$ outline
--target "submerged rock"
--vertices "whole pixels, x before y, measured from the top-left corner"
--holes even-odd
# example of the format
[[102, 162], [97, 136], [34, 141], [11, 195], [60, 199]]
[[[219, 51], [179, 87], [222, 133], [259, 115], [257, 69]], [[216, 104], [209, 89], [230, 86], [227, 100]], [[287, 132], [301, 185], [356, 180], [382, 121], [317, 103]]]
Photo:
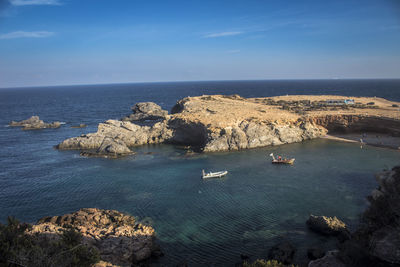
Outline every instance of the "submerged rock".
[[11, 126], [19, 126], [23, 127], [22, 130], [32, 130], [50, 128], [59, 128], [61, 125], [61, 123], [57, 121], [55, 122], [50, 123], [46, 123], [42, 120], [40, 120], [39, 116], [33, 116], [28, 119], [17, 122], [18, 121], [12, 121], [8, 124]]
[[168, 114], [168, 111], [164, 110], [158, 105], [152, 102], [141, 102], [136, 104], [136, 105], [132, 107], [133, 114], [123, 118], [122, 120], [125, 121], [135, 121], [154, 120], [161, 120], [165, 119]]
[[84, 128], [88, 126], [85, 124], [80, 124], [78, 125], [72, 125], [71, 128]]
[[130, 266], [136, 263], [141, 262], [150, 258], [154, 252], [158, 251], [159, 247], [155, 243], [155, 232], [153, 228], [136, 222], [135, 217], [113, 210], [104, 210], [93, 208], [85, 208], [73, 213], [60, 216], [49, 217], [45, 217], [39, 220], [37, 224], [32, 226], [32, 229], [27, 233], [38, 236], [38, 238], [60, 238], [59, 234], [71, 227], [83, 235], [82, 244], [98, 249], [102, 262], [95, 266]]

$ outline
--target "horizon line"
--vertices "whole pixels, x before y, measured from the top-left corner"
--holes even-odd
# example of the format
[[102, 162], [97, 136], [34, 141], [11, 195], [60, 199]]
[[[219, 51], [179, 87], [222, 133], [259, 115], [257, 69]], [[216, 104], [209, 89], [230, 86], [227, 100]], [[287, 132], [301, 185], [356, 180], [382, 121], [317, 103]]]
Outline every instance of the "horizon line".
[[100, 83], [75, 83], [67, 84], [45, 85], [23, 86], [0, 87], [0, 89], [17, 89], [38, 88], [63, 87], [84, 86], [93, 86], [116, 85], [141, 84], [171, 83], [183, 83], [188, 82], [186, 83], [197, 82], [229, 82], [262, 81], [305, 81], [310, 80], [308, 81], [327, 80], [361, 80], [400, 80], [400, 76], [399, 78], [281, 78], [259, 79], [232, 79], [228, 80], [224, 79], [218, 80], [191, 80], [157, 81], [148, 81], [126, 82], [122, 82]]

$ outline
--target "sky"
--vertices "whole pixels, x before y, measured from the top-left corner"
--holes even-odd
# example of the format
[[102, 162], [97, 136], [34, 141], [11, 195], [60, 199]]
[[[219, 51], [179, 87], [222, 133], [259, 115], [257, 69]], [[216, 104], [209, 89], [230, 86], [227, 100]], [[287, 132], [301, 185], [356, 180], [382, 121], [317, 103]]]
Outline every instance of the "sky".
[[400, 78], [400, 0], [336, 0], [332, 1], [310, 0], [187, 0], [183, 1], [165, 0], [157, 1], [145, 0], [0, 0], [0, 88], [14, 87], [87, 84], [144, 82], [219, 80], [294, 79]]

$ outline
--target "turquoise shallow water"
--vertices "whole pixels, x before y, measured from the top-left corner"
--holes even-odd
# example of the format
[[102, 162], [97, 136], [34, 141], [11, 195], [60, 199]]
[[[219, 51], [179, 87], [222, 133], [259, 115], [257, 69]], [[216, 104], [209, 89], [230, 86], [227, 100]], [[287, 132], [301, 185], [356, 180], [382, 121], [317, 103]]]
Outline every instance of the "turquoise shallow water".
[[[129, 107], [136, 102], [153, 100], [168, 109], [181, 97], [203, 93], [231, 93], [218, 88], [219, 84], [211, 91], [197, 91], [196, 86], [204, 88], [204, 84], [177, 85], [177, 90], [158, 92], [160, 85], [156, 84], [153, 89], [146, 84], [141, 88], [125, 86], [103, 89], [90, 88], [36, 89], [0, 90], [0, 165], [0, 221], [4, 223], [7, 215], [14, 215], [23, 221], [34, 222], [43, 216], [63, 214], [85, 207], [96, 207], [106, 209], [115, 209], [135, 215], [138, 219], [155, 227], [160, 244], [165, 254], [156, 264], [169, 266], [186, 260], [191, 266], [229, 266], [240, 261], [240, 254], [249, 255], [253, 259], [267, 256], [268, 248], [280, 241], [289, 240], [297, 246], [296, 261], [304, 262], [307, 248], [311, 246], [330, 248], [336, 246], [334, 241], [310, 232], [304, 224], [310, 213], [340, 217], [353, 228], [357, 225], [359, 215], [367, 205], [365, 197], [377, 186], [373, 174], [383, 169], [392, 167], [400, 162], [400, 151], [371, 147], [361, 148], [356, 144], [325, 140], [314, 140], [301, 143], [236, 152], [204, 154], [187, 157], [181, 148], [170, 145], [161, 145], [137, 147], [135, 156], [115, 160], [96, 158], [84, 158], [74, 151], [59, 151], [51, 148], [64, 139], [96, 130], [97, 123], [109, 118], [119, 118], [130, 113]], [[24, 119], [34, 114], [40, 115], [45, 121], [59, 120], [67, 122], [61, 128], [38, 131], [23, 131], [5, 126], [11, 120]], [[257, 89], [251, 90], [252, 83], [242, 84], [236, 92], [245, 96], [262, 96], [276, 94], [279, 83], [257, 83]], [[272, 165], [268, 156], [271, 152], [297, 158], [294, 166], [280, 166]], [[216, 171], [226, 169], [230, 173], [223, 179], [200, 180], [201, 169]], [[88, 129], [71, 129], [70, 125], [88, 123]], [[385, 94], [400, 99], [396, 90], [381, 91]], [[379, 83], [373, 83], [371, 92], [378, 93]], [[300, 88], [319, 85], [311, 82], [307, 84], [299, 83]], [[292, 93], [307, 93], [306, 89], [296, 90], [292, 88]], [[362, 94], [362, 91], [353, 90], [348, 95]], [[346, 84], [331, 93], [341, 93]]]
[[[269, 247], [282, 240], [289, 240], [298, 246], [297, 261], [303, 261], [308, 246], [334, 247], [334, 241], [309, 232], [304, 224], [310, 213], [340, 217], [353, 228], [358, 223], [358, 216], [367, 205], [365, 198], [376, 185], [373, 173], [398, 163], [399, 151], [369, 147], [361, 149], [358, 145], [325, 140], [313, 140], [302, 143], [235, 152], [188, 156], [178, 147], [167, 145], [146, 146], [137, 148], [137, 155], [117, 160], [94, 158], [81, 158], [76, 152], [49, 150], [49, 160], [38, 163], [36, 168], [20, 168], [18, 172], [28, 172], [30, 177], [26, 179], [9, 181], [0, 191], [0, 208], [4, 214], [15, 214], [29, 222], [43, 216], [70, 212], [82, 207], [95, 207], [120, 210], [135, 215], [141, 220], [154, 226], [166, 256], [160, 260], [158, 264], [169, 264], [185, 261], [197, 265], [212, 263], [218, 265], [233, 264], [240, 259], [240, 254], [246, 254], [255, 258], [266, 256]], [[268, 156], [270, 152], [296, 157], [296, 164], [292, 166], [272, 165]], [[208, 170], [230, 170], [226, 178], [205, 180], [200, 179], [201, 168]], [[50, 159], [62, 157], [62, 162]]]

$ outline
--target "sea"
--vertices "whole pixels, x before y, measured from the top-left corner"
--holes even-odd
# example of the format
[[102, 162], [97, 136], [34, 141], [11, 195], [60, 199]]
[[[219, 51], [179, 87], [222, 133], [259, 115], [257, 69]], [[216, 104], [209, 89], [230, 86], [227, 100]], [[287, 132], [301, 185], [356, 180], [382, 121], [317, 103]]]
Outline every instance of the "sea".
[[[164, 256], [151, 264], [155, 266], [174, 266], [185, 263], [191, 266], [234, 266], [244, 255], [253, 260], [267, 257], [269, 249], [277, 243], [289, 241], [296, 247], [295, 263], [302, 264], [307, 262], [307, 248], [334, 249], [337, 240], [310, 232], [305, 223], [310, 214], [340, 217], [353, 230], [359, 225], [361, 213], [369, 206], [366, 198], [377, 185], [373, 174], [400, 164], [400, 151], [369, 146], [361, 148], [358, 144], [319, 139], [298, 143], [232, 152], [211, 153], [187, 156], [183, 147], [163, 144], [134, 147], [137, 154], [119, 159], [89, 158], [81, 157], [77, 151], [59, 151], [53, 147], [65, 139], [96, 131], [98, 124], [108, 119], [119, 119], [131, 113], [131, 108], [136, 102], [153, 101], [169, 111], [180, 98], [208, 94], [238, 94], [244, 97], [264, 97], [291, 94], [329, 94], [333, 95], [381, 97], [400, 102], [400, 80], [268, 80], [264, 81], [220, 81], [145, 83], [19, 88], [0, 88], [0, 222], [5, 223], [9, 215], [15, 216], [21, 221], [34, 223], [42, 217], [66, 214], [87, 207], [118, 210], [136, 216], [137, 221], [154, 226]], [[35, 114], [46, 122], [59, 121], [64, 123], [60, 128], [29, 131], [7, 126], [10, 121], [26, 119]], [[278, 166], [270, 164], [270, 152], [296, 158], [294, 166]], [[200, 177], [202, 168], [208, 171], [229, 170], [225, 178], [204, 180]], [[87, 124], [87, 128], [70, 128], [81, 123]]]

